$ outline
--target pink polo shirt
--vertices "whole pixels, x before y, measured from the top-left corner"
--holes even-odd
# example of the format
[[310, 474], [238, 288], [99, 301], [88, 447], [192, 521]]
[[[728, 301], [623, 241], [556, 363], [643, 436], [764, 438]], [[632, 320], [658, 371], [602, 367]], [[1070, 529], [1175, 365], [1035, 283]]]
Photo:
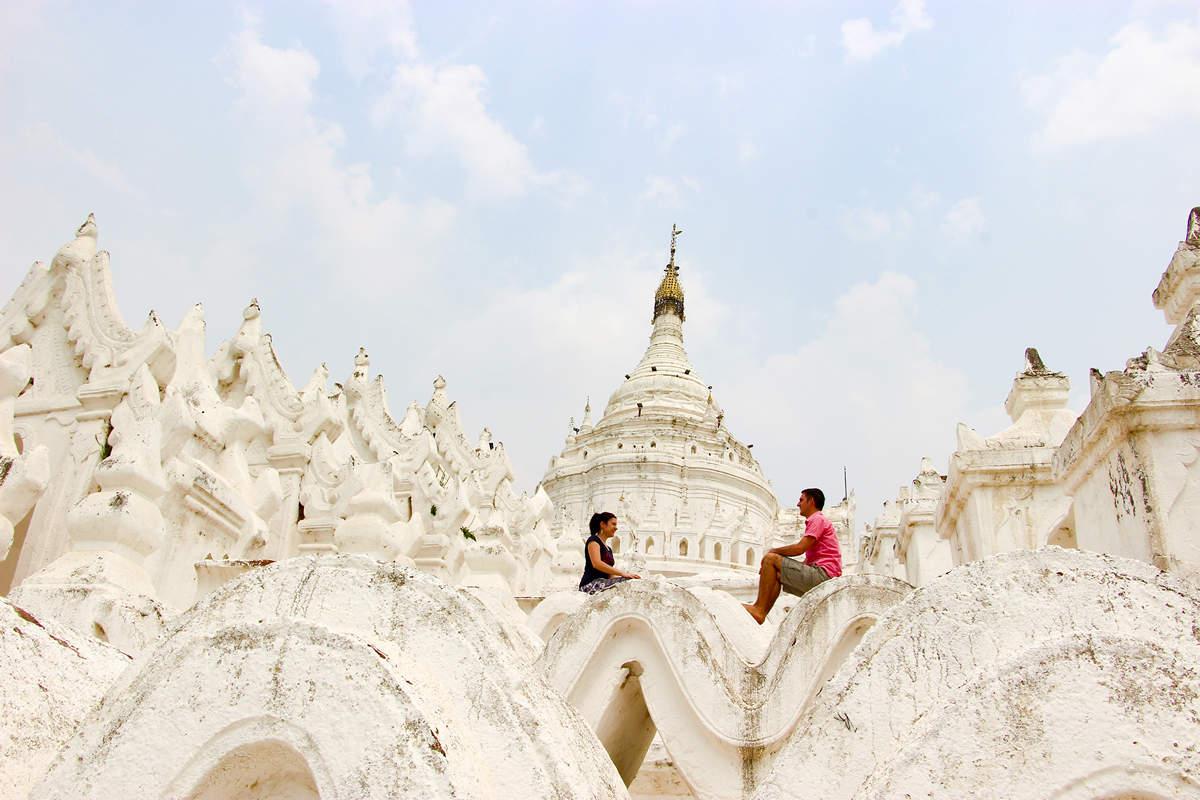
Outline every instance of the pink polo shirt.
[[804, 536], [814, 538], [815, 542], [805, 551], [805, 563], [821, 567], [831, 578], [841, 576], [842, 568], [840, 546], [833, 525], [819, 510], [807, 519]]

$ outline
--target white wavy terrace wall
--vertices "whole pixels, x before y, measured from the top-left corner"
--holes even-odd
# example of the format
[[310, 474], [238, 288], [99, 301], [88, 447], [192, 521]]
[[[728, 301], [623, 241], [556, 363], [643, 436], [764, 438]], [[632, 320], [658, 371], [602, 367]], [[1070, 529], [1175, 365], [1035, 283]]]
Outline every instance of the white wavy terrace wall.
[[864, 630], [903, 598], [912, 587], [890, 578], [870, 574], [832, 580], [803, 596], [781, 624], [763, 659], [752, 663], [704, 604], [689, 591], [659, 580], [630, 581], [596, 596], [557, 627], [539, 661], [549, 678], [597, 731], [626, 780], [631, 780], [656, 728], [661, 735], [678, 768], [698, 797], [739, 797], [755, 784], [764, 758], [790, 734], [808, 700], [836, 668], [836, 660], [846, 657]]
[[855, 652], [808, 708], [754, 797], [758, 800], [807, 797], [848, 798], [1019, 798], [1200, 797], [1200, 674], [1199, 595], [1189, 584], [1143, 563], [1052, 547], [1037, 551], [1019, 551], [960, 567], [918, 590], [867, 633]]

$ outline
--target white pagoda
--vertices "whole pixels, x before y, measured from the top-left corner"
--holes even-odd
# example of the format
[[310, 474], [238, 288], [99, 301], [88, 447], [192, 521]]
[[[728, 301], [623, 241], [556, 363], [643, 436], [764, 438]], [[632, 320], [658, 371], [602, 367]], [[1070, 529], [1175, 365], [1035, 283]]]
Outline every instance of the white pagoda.
[[[640, 361], [611, 395], [600, 421], [592, 424], [590, 402], [578, 427], [572, 421], [562, 453], [552, 458], [541, 484], [554, 506], [552, 529], [563, 548], [587, 537], [587, 521], [594, 511], [610, 511], [618, 515], [620, 529], [610, 546], [633, 567], [672, 577], [715, 571], [756, 572], [763, 552], [777, 542], [797, 540], [803, 523], [795, 509], [783, 510], [752, 451], [726, 428], [722, 408], [690, 362], [683, 345], [684, 297], [675, 261], [676, 239], [682, 230], [672, 231], [670, 258], [654, 297], [650, 342]], [[852, 530], [852, 500], [827, 512], [842, 536]]]

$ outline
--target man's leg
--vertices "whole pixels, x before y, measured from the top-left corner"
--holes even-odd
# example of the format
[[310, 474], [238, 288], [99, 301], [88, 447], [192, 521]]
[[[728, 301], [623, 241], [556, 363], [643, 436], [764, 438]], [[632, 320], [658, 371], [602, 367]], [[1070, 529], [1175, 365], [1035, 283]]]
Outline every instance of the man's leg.
[[766, 617], [776, 601], [781, 591], [781, 577], [780, 572], [782, 561], [782, 557], [774, 553], [769, 553], [762, 558], [757, 598], [754, 604], [742, 604], [759, 625], [765, 622]]

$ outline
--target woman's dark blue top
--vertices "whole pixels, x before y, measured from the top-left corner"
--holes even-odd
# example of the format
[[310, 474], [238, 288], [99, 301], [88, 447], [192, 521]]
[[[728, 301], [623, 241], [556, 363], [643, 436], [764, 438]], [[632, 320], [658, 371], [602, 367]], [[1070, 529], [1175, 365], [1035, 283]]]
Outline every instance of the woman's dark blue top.
[[585, 559], [584, 571], [579, 585], [581, 587], [599, 578], [606, 578], [611, 576], [595, 568], [592, 563], [588, 551], [588, 545], [593, 541], [598, 542], [603, 563], [610, 566], [615, 564], [613, 553], [597, 535], [591, 534], [585, 543], [584, 553]]

